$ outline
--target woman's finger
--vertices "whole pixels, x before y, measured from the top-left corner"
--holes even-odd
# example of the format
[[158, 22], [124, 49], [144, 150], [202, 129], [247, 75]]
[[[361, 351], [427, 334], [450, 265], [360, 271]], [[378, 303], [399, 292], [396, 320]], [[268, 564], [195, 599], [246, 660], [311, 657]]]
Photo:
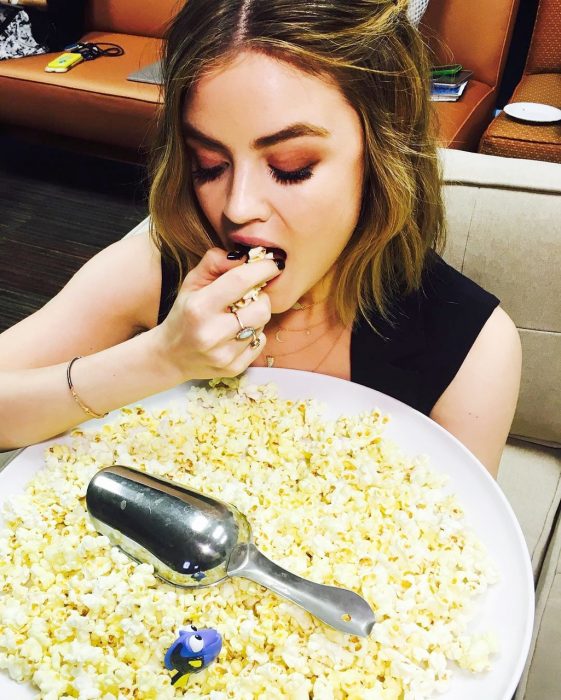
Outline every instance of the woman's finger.
[[269, 322], [271, 315], [271, 310], [269, 298], [265, 293], [262, 293], [257, 300], [238, 310], [235, 313], [231, 311], [227, 313], [228, 321], [232, 321], [227, 323], [228, 329], [232, 329], [229, 337], [237, 337], [239, 333], [248, 328], [261, 329]]
[[211, 284], [200, 290], [198, 294], [201, 302], [205, 304], [210, 311], [223, 311], [241, 299], [251, 290], [265, 283], [281, 274], [274, 261], [266, 259], [249, 264], [240, 265], [225, 272]]
[[227, 259], [227, 252], [220, 248], [215, 247], [208, 250], [203, 257], [198, 265], [185, 276], [181, 289], [190, 292], [199, 290], [211, 284], [225, 273], [234, 268], [242, 265], [244, 261], [236, 260], [232, 261]]
[[246, 370], [259, 356], [263, 351], [267, 341], [266, 336], [262, 330], [257, 329], [256, 336], [257, 343], [252, 345], [250, 341], [246, 346], [229, 366], [229, 376], [237, 376]]
[[208, 351], [208, 358], [209, 364], [215, 376], [235, 376], [245, 369], [259, 355], [262, 350], [266, 340], [262, 328], [252, 329], [252, 333], [246, 338], [242, 339], [231, 338], [229, 341], [216, 346]]

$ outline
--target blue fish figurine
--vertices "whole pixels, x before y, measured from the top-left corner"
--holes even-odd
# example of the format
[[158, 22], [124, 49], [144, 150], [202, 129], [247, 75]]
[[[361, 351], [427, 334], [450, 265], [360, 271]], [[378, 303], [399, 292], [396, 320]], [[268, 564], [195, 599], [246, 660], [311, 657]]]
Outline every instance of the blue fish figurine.
[[190, 674], [199, 673], [211, 664], [218, 656], [222, 647], [222, 639], [220, 633], [213, 629], [199, 629], [192, 625], [186, 630], [180, 630], [179, 636], [171, 645], [165, 655], [165, 665], [167, 669], [176, 671], [171, 680], [173, 686], [180, 687], [185, 685]]

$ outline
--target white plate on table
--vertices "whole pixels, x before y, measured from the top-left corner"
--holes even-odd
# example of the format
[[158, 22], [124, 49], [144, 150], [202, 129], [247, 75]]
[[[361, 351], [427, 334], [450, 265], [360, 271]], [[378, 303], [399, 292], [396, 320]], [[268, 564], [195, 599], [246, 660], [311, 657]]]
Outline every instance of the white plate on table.
[[517, 119], [538, 123], [552, 123], [561, 120], [561, 109], [545, 104], [530, 102], [518, 102], [505, 105], [504, 110], [506, 114]]
[[[448, 692], [437, 696], [439, 700], [511, 700], [520, 678], [529, 648], [533, 624], [534, 596], [533, 578], [529, 555], [520, 527], [503, 493], [478, 460], [457, 440], [445, 430], [422, 414], [393, 398], [360, 385], [320, 374], [280, 369], [252, 368], [246, 373], [251, 382], [258, 384], [273, 382], [278, 386], [280, 397], [296, 399], [314, 398], [327, 404], [326, 416], [333, 418], [341, 414], [353, 414], [377, 408], [391, 416], [386, 432], [410, 455], [428, 454], [432, 468], [449, 476], [447, 490], [456, 494], [466, 513], [466, 518], [488, 550], [500, 573], [500, 580], [484, 594], [470, 631], [495, 630], [501, 650], [493, 659], [492, 671], [482, 674], [469, 674], [452, 665], [453, 678]], [[14, 494], [23, 492], [25, 485], [42, 466], [45, 447], [53, 443], [70, 442], [69, 435], [26, 448], [0, 474], [0, 504]], [[12, 700], [30, 700], [36, 696], [30, 687], [16, 683], [0, 672], [0, 698]], [[139, 402], [148, 409], [162, 408], [184, 397], [187, 384]], [[114, 420], [115, 412], [103, 420], [89, 421], [83, 425], [98, 429], [102, 424]]]

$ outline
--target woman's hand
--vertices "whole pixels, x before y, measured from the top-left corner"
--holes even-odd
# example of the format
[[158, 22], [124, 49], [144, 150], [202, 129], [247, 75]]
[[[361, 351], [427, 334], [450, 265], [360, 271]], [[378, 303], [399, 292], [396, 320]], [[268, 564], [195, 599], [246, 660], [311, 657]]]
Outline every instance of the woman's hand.
[[248, 265], [226, 259], [226, 252], [218, 248], [213, 248], [206, 253], [199, 264], [186, 276], [173, 307], [164, 322], [153, 330], [158, 335], [157, 346], [161, 360], [171, 365], [178, 374], [178, 383], [192, 379], [206, 379], [216, 377], [230, 377], [240, 375], [262, 352], [266, 339], [262, 331], [271, 316], [269, 296], [263, 290], [257, 299], [238, 311], [238, 316], [243, 326], [254, 328], [260, 341], [257, 347], [251, 347], [252, 338], [241, 340], [235, 338], [241, 327], [229, 307], [244, 296], [250, 289], [276, 277], [280, 272], [273, 260], [266, 259]]

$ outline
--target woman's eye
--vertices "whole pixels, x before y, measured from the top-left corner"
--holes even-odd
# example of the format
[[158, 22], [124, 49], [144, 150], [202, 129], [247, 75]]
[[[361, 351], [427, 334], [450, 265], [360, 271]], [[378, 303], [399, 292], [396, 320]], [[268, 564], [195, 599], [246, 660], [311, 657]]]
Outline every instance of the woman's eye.
[[197, 183], [201, 184], [209, 182], [215, 180], [220, 177], [224, 171], [226, 166], [222, 164], [208, 168], [200, 167], [192, 171], [193, 178]]
[[269, 166], [272, 177], [278, 182], [282, 184], [295, 184], [311, 178], [313, 173], [312, 166], [310, 165], [296, 170], [288, 171], [281, 170], [272, 166]]

